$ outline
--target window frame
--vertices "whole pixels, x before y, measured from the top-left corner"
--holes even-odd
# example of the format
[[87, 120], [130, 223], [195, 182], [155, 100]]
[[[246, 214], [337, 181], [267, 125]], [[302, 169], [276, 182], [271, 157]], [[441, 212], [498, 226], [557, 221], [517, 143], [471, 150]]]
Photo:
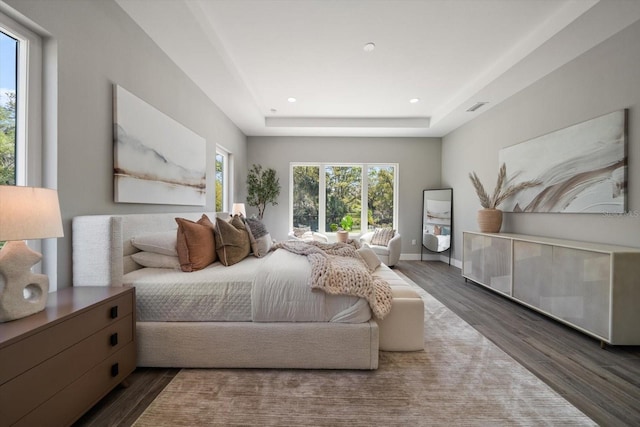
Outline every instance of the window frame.
[[[216, 150], [215, 162], [217, 162], [217, 157], [218, 155], [222, 156], [223, 160], [222, 181], [222, 208], [221, 212], [229, 212], [231, 204], [230, 201], [230, 188], [231, 188], [229, 180], [230, 174], [230, 162], [231, 156], [229, 152], [221, 147], [217, 145]], [[214, 211], [216, 210], [217, 202], [217, 194], [214, 190]], [[215, 167], [216, 175], [213, 180], [217, 182], [217, 167]]]
[[43, 98], [42, 93], [42, 72], [43, 64], [42, 59], [43, 53], [41, 37], [0, 11], [0, 29], [6, 34], [18, 41], [17, 63], [16, 104], [16, 185], [42, 187], [43, 176], [42, 115]]
[[361, 235], [369, 231], [366, 227], [363, 229], [362, 225], [368, 224], [368, 172], [370, 167], [381, 166], [386, 167], [390, 166], [394, 168], [393, 198], [393, 228], [398, 230], [399, 204], [399, 163], [390, 162], [290, 162], [289, 173], [289, 195], [288, 226], [290, 230], [293, 229], [293, 216], [294, 168], [302, 166], [311, 166], [319, 168], [318, 191], [319, 202], [318, 205], [318, 232], [334, 237], [337, 233], [325, 229], [326, 217], [326, 167], [344, 166], [361, 167], [361, 207], [361, 230], [353, 233]]

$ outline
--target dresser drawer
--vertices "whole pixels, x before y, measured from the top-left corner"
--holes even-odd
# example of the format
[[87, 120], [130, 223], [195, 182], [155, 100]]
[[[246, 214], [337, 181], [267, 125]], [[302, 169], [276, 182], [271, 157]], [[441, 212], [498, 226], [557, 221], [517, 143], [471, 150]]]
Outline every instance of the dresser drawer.
[[[62, 426], [69, 425], [75, 421], [103, 397], [114, 387], [125, 379], [135, 369], [136, 361], [136, 342], [131, 342], [99, 364], [48, 400], [18, 421], [15, 425], [27, 427], [38, 426]], [[116, 363], [118, 373], [114, 371]]]
[[[111, 356], [133, 341], [134, 327], [133, 313], [129, 314], [123, 317], [117, 316], [121, 320], [103, 321], [107, 326], [67, 349], [0, 386], [0, 412], [3, 416], [3, 422], [10, 424], [16, 421], [26, 414], [32, 408], [39, 405], [89, 371], [95, 366]], [[96, 312], [104, 314], [102, 309], [114, 304], [102, 304], [106, 307], [99, 306]]]
[[15, 343], [0, 350], [0, 386], [6, 382], [79, 342], [88, 336], [133, 313], [134, 305], [133, 293], [126, 294], [106, 301], [77, 314], [45, 330], [27, 337]]

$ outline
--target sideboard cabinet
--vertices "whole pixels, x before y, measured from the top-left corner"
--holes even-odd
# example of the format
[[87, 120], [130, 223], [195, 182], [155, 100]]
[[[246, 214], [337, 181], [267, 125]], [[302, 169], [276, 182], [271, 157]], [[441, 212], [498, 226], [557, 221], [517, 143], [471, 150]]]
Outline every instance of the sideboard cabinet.
[[604, 344], [621, 345], [640, 345], [640, 253], [640, 249], [618, 246], [505, 233], [490, 234], [486, 233], [463, 232], [463, 277], [487, 287], [598, 339]]

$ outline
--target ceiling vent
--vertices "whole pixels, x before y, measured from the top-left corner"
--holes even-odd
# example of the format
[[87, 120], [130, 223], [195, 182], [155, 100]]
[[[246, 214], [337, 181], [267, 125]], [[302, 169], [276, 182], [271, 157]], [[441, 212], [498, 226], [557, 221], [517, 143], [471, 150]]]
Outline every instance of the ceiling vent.
[[468, 112], [474, 112], [476, 111], [485, 105], [489, 103], [487, 102], [478, 102], [476, 103], [466, 110]]

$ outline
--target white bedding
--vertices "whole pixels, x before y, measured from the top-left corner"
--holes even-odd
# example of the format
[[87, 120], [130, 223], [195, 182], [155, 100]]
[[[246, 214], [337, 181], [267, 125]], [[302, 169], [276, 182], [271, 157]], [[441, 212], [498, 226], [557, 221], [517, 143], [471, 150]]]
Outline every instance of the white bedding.
[[305, 256], [294, 254], [285, 250], [279, 249], [270, 255], [270, 259], [262, 267], [258, 272], [252, 292], [252, 317], [254, 322], [326, 322], [359, 323], [368, 321], [371, 317], [371, 311], [366, 300], [353, 296], [330, 295], [320, 290], [312, 290], [310, 282], [311, 266]]
[[146, 268], [133, 271], [124, 275], [124, 284], [136, 287], [137, 320], [146, 322], [157, 321], [234, 321], [275, 322], [325, 322], [358, 323], [367, 322], [371, 317], [371, 311], [367, 302], [359, 297], [326, 295], [323, 291], [312, 290], [308, 281], [310, 266], [306, 258], [283, 250], [278, 250], [262, 258], [249, 257], [239, 263], [228, 267], [215, 263], [202, 270], [190, 273], [170, 269]]

